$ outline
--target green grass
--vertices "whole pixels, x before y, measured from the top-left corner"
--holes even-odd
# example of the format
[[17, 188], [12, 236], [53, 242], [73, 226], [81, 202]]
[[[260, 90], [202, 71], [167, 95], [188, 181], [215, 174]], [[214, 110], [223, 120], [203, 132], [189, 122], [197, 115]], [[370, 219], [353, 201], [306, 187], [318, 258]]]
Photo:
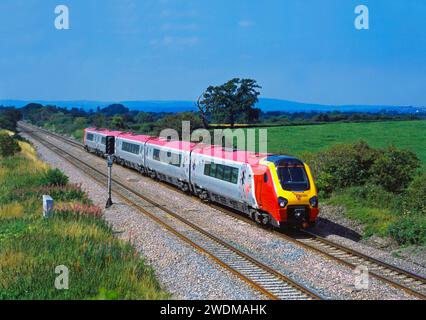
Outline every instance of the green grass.
[[[161, 289], [152, 269], [139, 256], [131, 245], [115, 238], [109, 225], [102, 219], [96, 216], [84, 216], [68, 210], [56, 214], [54, 218], [46, 220], [42, 219], [41, 196], [49, 187], [42, 186], [44, 176], [49, 167], [35, 158], [35, 152], [28, 144], [22, 143], [24, 147], [22, 153], [10, 159], [0, 158], [0, 299], [167, 299], [170, 295]], [[78, 191], [76, 187], [68, 186], [61, 189], [55, 187], [56, 197], [67, 203], [80, 203], [87, 208], [94, 208], [85, 194]], [[69, 290], [57, 290], [54, 285], [56, 276], [55, 266], [66, 265], [70, 271]]]
[[357, 221], [365, 226], [363, 237], [369, 237], [373, 235], [384, 237], [389, 235], [389, 227], [398, 220], [398, 218], [394, 211], [388, 208], [379, 208], [368, 204], [352, 195], [344, 193], [340, 194], [334, 195], [327, 201], [327, 204], [344, 206], [346, 209], [344, 216], [348, 218]]
[[319, 125], [295, 126], [274, 127], [268, 128], [268, 148], [269, 152], [278, 153], [287, 153], [293, 155], [299, 156], [305, 152], [314, 152], [326, 149], [334, 144], [355, 142], [361, 139], [367, 141], [372, 147], [386, 147], [392, 144], [400, 148], [406, 148], [415, 152], [422, 161], [426, 163], [426, 121], [394, 121], [392, 122], [356, 123], [339, 123]]
[[417, 197], [414, 190], [408, 188], [403, 194], [396, 194], [383, 190], [380, 186], [367, 185], [348, 188], [334, 192], [329, 199], [325, 199], [324, 203], [331, 205], [345, 206], [344, 216], [360, 223], [364, 226], [364, 231], [363, 236], [367, 238], [374, 235], [384, 237], [390, 237], [402, 246], [406, 246], [413, 245], [426, 247], [426, 212], [424, 207], [416, 206], [413, 202], [413, 197]]
[[[301, 157], [308, 152], [314, 154], [319, 151], [329, 149], [332, 145], [344, 143], [353, 143], [363, 139], [371, 146], [377, 148], [385, 148], [391, 145], [401, 148], [410, 150], [417, 154], [423, 165], [422, 171], [426, 169], [426, 121], [422, 121], [402, 121], [359, 123], [340, 123], [316, 125], [273, 127], [268, 128], [268, 150], [273, 153], [294, 155]], [[325, 203], [342, 206], [346, 209], [344, 215], [348, 218], [361, 223], [364, 227], [364, 237], [375, 235], [385, 237], [390, 236], [403, 246], [413, 244], [426, 246], [426, 230], [423, 226], [426, 222], [425, 215], [417, 212], [406, 213], [403, 209], [400, 200], [397, 195], [382, 194], [378, 192], [374, 200], [364, 199], [353, 190], [345, 189], [336, 191], [329, 199], [321, 199]]]

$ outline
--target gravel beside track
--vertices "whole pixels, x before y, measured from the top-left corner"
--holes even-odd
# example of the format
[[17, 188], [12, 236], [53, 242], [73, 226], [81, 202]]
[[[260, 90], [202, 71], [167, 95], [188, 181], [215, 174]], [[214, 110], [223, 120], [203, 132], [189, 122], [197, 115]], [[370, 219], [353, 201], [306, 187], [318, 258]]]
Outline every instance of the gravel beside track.
[[[261, 261], [310, 288], [314, 288], [326, 298], [337, 299], [412, 299], [412, 296], [374, 279], [370, 279], [370, 289], [358, 291], [354, 288], [355, 276], [352, 270], [346, 267], [294, 244], [285, 241], [274, 235], [240, 220], [231, 217], [211, 207], [140, 175], [130, 170], [115, 166], [114, 170], [115, 176], [152, 198], [179, 213], [189, 220], [228, 242], [244, 252], [255, 257]], [[259, 295], [232, 275], [226, 272], [204, 256], [199, 254], [195, 250], [179, 241], [133, 209], [121, 203], [106, 211], [106, 218], [118, 232], [118, 236], [124, 239], [130, 239], [156, 270], [161, 283], [179, 299], [259, 299]], [[95, 202], [103, 206], [106, 199], [104, 190], [72, 166], [38, 143], [34, 142], [43, 158], [54, 167], [58, 167], [70, 176], [73, 182], [81, 183]], [[82, 159], [89, 159], [94, 163], [105, 165], [105, 161], [88, 154], [53, 138], [49, 137], [49, 141], [59, 144], [76, 154]]]
[[[263, 299], [266, 298], [236, 277], [219, 266], [207, 257], [174, 236], [148, 218], [141, 214], [135, 209], [127, 205], [122, 199], [114, 197], [115, 205], [111, 208], [104, 211], [106, 220], [112, 225], [117, 237], [133, 244], [141, 255], [153, 268], [163, 288], [172, 294], [172, 299], [207, 300], [231, 300], [240, 299], [244, 300]], [[70, 182], [80, 184], [95, 204], [104, 207], [107, 199], [105, 189], [73, 166], [39, 143], [22, 134], [25, 137], [34, 143], [41, 158], [53, 167], [60, 169], [70, 177]]]
[[[340, 208], [328, 205], [324, 205], [321, 209], [321, 214], [322, 218], [313, 232], [330, 240], [341, 244], [348, 247], [386, 262], [402, 268], [422, 276], [426, 278], [426, 249], [419, 247], [417, 254], [410, 254], [404, 255], [404, 253], [410, 250], [415, 250], [415, 248], [399, 248], [389, 239], [385, 239], [377, 237], [373, 237], [367, 240], [361, 239], [362, 227], [351, 220], [344, 218], [341, 213], [335, 212], [338, 210], [344, 210], [344, 208]], [[402, 256], [402, 259], [395, 256], [397, 254]]]

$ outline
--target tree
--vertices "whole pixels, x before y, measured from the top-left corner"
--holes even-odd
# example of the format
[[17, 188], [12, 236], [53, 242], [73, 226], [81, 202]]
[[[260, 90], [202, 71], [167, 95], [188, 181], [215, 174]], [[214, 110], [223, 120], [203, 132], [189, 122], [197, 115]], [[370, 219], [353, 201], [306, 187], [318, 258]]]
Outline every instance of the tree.
[[154, 118], [152, 114], [141, 111], [141, 112], [138, 113], [135, 118], [136, 122], [142, 124], [152, 122], [154, 121]]
[[0, 134], [0, 156], [5, 157], [10, 157], [21, 151], [21, 148], [16, 140], [11, 136], [7, 134]]
[[124, 121], [123, 117], [121, 116], [114, 116], [112, 119], [112, 125], [117, 129], [123, 129], [125, 128]]
[[102, 113], [98, 113], [94, 116], [93, 121], [93, 125], [97, 128], [104, 128], [106, 125], [106, 119], [105, 115], [101, 114]]
[[6, 129], [12, 131], [16, 131], [16, 126], [17, 122], [21, 119], [22, 115], [20, 111], [14, 108], [10, 107], [5, 108], [1, 107], [0, 108], [0, 128]]
[[207, 89], [198, 100], [197, 104], [205, 128], [208, 129], [209, 125], [209, 118], [213, 117], [217, 120], [223, 121], [229, 123], [233, 128], [237, 120], [252, 122], [258, 121], [260, 114], [260, 110], [253, 107], [258, 102], [258, 98], [260, 92], [256, 90], [262, 88], [254, 81], [256, 80], [235, 78], [220, 86], [210, 86]]
[[180, 137], [182, 137], [182, 121], [189, 121], [190, 125], [191, 133], [194, 131], [203, 127], [203, 123], [202, 122], [196, 113], [190, 112], [184, 112], [182, 113], [178, 113], [171, 115], [167, 116], [156, 122], [154, 129], [154, 133], [158, 136], [163, 129], [173, 129], [178, 132]]
[[100, 112], [108, 116], [122, 115], [128, 113], [130, 110], [128, 108], [121, 104], [112, 104], [107, 107], [100, 110]]
[[83, 117], [79, 117], [75, 118], [73, 122], [76, 129], [85, 128], [87, 125], [87, 119]]

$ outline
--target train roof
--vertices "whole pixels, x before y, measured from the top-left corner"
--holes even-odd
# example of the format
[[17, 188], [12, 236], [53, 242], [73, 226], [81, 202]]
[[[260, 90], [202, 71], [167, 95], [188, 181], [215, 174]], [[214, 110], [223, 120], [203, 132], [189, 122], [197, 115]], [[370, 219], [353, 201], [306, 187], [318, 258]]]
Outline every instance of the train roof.
[[282, 155], [270, 155], [265, 159], [268, 161], [272, 162], [277, 166], [298, 166], [303, 165], [303, 162], [295, 157]]
[[185, 141], [169, 140], [162, 138], [153, 138], [148, 141], [148, 144], [175, 149], [181, 151], [186, 151], [209, 156], [219, 159], [223, 159], [232, 161], [239, 162], [247, 163], [254, 166], [259, 164], [260, 161], [268, 156], [268, 154], [263, 154], [257, 153], [238, 150], [231, 150], [215, 145], [207, 145], [200, 143], [189, 142]]
[[116, 137], [123, 133], [120, 131], [113, 131], [106, 129], [88, 128], [85, 130], [93, 133], [97, 133], [103, 135], [110, 136], [114, 136]]
[[143, 135], [136, 135], [132, 133], [122, 133], [117, 137], [120, 138], [121, 138], [132, 141], [144, 143], [153, 138], [151, 136]]
[[221, 159], [250, 164], [252, 166], [259, 166], [261, 160], [266, 159], [274, 163], [280, 160], [286, 159], [291, 160], [297, 160], [296, 158], [284, 156], [279, 156], [263, 153], [258, 153], [247, 151], [229, 149], [216, 145], [207, 145], [200, 143], [176, 140], [168, 140], [164, 138], [154, 137], [146, 135], [138, 135], [128, 132], [112, 131], [105, 129], [88, 128], [85, 130], [105, 135], [111, 135], [128, 140], [145, 143], [146, 142], [151, 145], [155, 145], [181, 151], [185, 151], [213, 157], [214, 158]]
[[181, 151], [188, 151], [188, 152], [192, 151], [197, 148], [198, 144], [196, 143], [186, 141], [174, 140], [169, 140], [162, 138], [154, 138], [154, 137], [149, 140], [148, 144], [155, 145], [162, 147], [165, 147], [178, 150]]
[[215, 158], [229, 160], [237, 162], [241, 162], [249, 164], [253, 166], [259, 165], [259, 162], [264, 159], [268, 156], [268, 154], [258, 153], [247, 151], [236, 150], [224, 148], [225, 147], [214, 145], [209, 146], [205, 146], [202, 148], [195, 149], [194, 152], [200, 154], [214, 157]]

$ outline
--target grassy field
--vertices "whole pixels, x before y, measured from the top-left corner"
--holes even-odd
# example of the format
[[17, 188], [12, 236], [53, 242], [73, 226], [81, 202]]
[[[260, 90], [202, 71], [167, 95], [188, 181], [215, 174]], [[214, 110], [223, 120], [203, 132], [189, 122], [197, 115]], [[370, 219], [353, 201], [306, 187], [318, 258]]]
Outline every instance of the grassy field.
[[362, 139], [368, 142], [372, 147], [386, 147], [391, 144], [401, 148], [406, 148], [415, 152], [422, 161], [426, 164], [426, 121], [396, 121], [392, 122], [356, 123], [340, 123], [319, 125], [274, 127], [268, 128], [268, 146], [269, 152], [278, 153], [286, 153], [297, 156], [307, 152], [314, 152], [325, 149], [334, 144], [341, 143], [355, 142]]
[[[101, 210], [93, 205], [79, 186], [69, 185], [52, 187], [46, 184], [46, 173], [49, 169], [48, 165], [38, 159], [34, 150], [28, 143], [20, 142], [22, 150], [20, 154], [10, 158], [0, 158], [0, 300], [5, 299], [165, 299], [170, 296], [161, 289], [151, 268], [147, 266], [130, 244], [116, 239], [111, 229], [101, 217]], [[42, 194], [51, 194], [59, 206], [53, 219], [43, 219], [41, 200]], [[55, 289], [55, 266], [66, 265], [69, 270], [69, 290], [59, 290]]]
[[[415, 153], [422, 162], [423, 177], [426, 176], [426, 121], [395, 121], [393, 122], [351, 123], [340, 123], [319, 125], [274, 127], [268, 128], [268, 146], [269, 152], [294, 155], [303, 158], [304, 153], [313, 153], [315, 158], [316, 152], [328, 149], [333, 145], [344, 143], [353, 143], [363, 139], [371, 146], [377, 148], [384, 148], [393, 145], [401, 149], [408, 149]], [[332, 193], [330, 197], [321, 199], [322, 203], [326, 203], [345, 207], [344, 216], [362, 223], [365, 228], [363, 236], [368, 237], [374, 235], [385, 237], [391, 237], [396, 240], [402, 245], [416, 244], [426, 246], [426, 224], [425, 211], [419, 207], [411, 211], [413, 196], [409, 196], [416, 194], [419, 201], [425, 196], [420, 194], [425, 187], [420, 182], [418, 188], [413, 187], [399, 194], [386, 193], [378, 189], [369, 193], [378, 195], [375, 199], [366, 199], [361, 196], [364, 187], [349, 189], [340, 189]], [[421, 175], [418, 181], [422, 180]]]

